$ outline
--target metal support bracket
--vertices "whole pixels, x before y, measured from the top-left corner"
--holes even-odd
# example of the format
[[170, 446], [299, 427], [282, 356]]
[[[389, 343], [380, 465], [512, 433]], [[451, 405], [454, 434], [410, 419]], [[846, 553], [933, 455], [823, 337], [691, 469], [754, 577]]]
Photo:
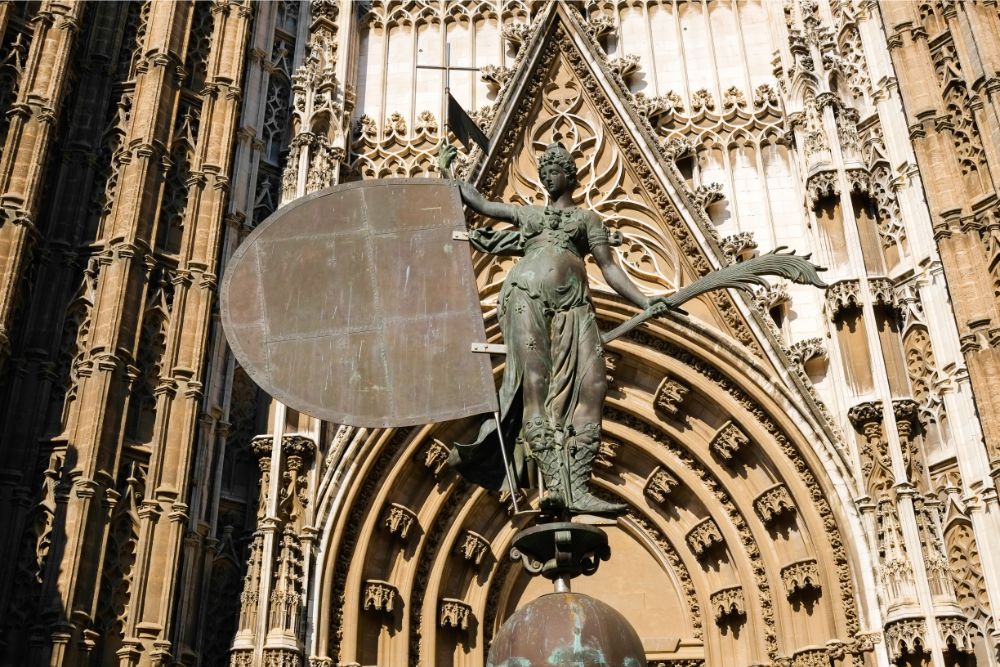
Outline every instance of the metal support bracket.
[[471, 351], [474, 353], [480, 353], [502, 355], [506, 355], [507, 353], [506, 346], [502, 344], [476, 343], [471, 343]]

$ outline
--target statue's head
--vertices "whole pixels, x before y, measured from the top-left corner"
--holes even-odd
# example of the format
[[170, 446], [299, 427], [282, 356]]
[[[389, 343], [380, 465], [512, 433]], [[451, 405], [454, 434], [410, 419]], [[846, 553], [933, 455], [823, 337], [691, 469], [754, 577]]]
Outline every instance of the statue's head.
[[572, 190], [577, 183], [577, 167], [569, 151], [559, 143], [555, 142], [548, 146], [539, 159], [538, 164], [540, 177], [544, 186], [552, 198], [556, 198], [567, 190]]

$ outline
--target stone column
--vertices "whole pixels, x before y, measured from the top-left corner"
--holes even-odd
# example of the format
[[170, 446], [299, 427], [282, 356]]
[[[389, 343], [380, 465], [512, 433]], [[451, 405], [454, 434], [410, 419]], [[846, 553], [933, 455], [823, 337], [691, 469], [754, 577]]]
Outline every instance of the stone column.
[[[83, 10], [83, 3], [70, 0], [46, 0], [34, 18], [35, 29], [16, 101], [10, 110], [11, 117], [0, 163], [0, 298], [0, 368], [9, 355], [11, 321], [22, 274], [38, 235], [37, 217], [45, 168], [49, 160], [58, 111], [67, 90], [67, 75]], [[9, 7], [5, 4], [0, 12], [0, 18], [5, 23]]]
[[[189, 189], [174, 285], [173, 305], [162, 366], [168, 376], [160, 379], [171, 387], [159, 396], [149, 471], [151, 502], [159, 509], [141, 524], [125, 643], [131, 652], [128, 665], [171, 664], [174, 647], [176, 584], [185, 579], [180, 556], [189, 527], [188, 500], [193, 477], [192, 459], [199, 437], [198, 421], [202, 398], [205, 350], [217, 280], [217, 257], [229, 180], [227, 175], [240, 96], [240, 84], [252, 11], [249, 0], [215, 0], [212, 9], [214, 24], [201, 107], [199, 130], [190, 165]], [[197, 562], [184, 561], [184, 568], [197, 566]]]
[[[54, 634], [67, 635], [64, 656], [57, 651], [52, 654], [52, 664], [71, 666], [86, 662], [84, 635], [98, 585], [99, 568], [106, 540], [108, 502], [121, 455], [121, 436], [128, 407], [131, 382], [138, 372], [130, 353], [136, 346], [150, 269], [156, 265], [151, 253], [164, 172], [164, 148], [170, 140], [171, 124], [162, 121], [172, 115], [179, 89], [192, 6], [184, 3], [151, 3], [143, 54], [137, 65], [133, 109], [123, 142], [126, 148], [118, 178], [117, 196], [105, 225], [106, 246], [99, 258], [99, 276], [95, 293], [85, 373], [78, 385], [67, 434], [67, 468], [72, 487], [65, 514], [65, 553], [54, 573], [53, 600], [66, 614], [53, 628]], [[149, 529], [165, 511], [174, 515], [174, 521], [183, 516], [183, 498], [150, 494], [140, 506], [140, 541], [149, 539]], [[148, 488], [157, 489], [161, 480], [149, 477]], [[155, 607], [160, 600], [148, 599], [143, 602]]]
[[[69, 364], [59, 357], [66, 352], [61, 336], [68, 316], [66, 307], [81, 282], [86, 288], [92, 276], [84, 266], [86, 255], [80, 248], [83, 235], [80, 212], [86, 209], [99, 166], [93, 155], [101, 154], [102, 134], [113, 108], [112, 79], [103, 63], [115, 62], [122, 45], [115, 39], [91, 38], [77, 50], [78, 80], [64, 120], [67, 124], [64, 144], [60, 146], [53, 188], [45, 197], [55, 202], [42, 222], [45, 238], [40, 250], [43, 260], [38, 262], [32, 299], [17, 317], [22, 331], [22, 350], [17, 350], [16, 371], [7, 374], [0, 424], [0, 526], [0, 535], [22, 536], [27, 510], [38, 483], [31, 476], [38, 462], [40, 437], [53, 435], [50, 422], [53, 389], [70, 374]], [[116, 35], [124, 21], [127, 5], [123, 3], [107, 3], [94, 8], [89, 35]], [[9, 579], [16, 567], [18, 539], [0, 540], [0, 562], [12, 565], [0, 568], [0, 617], [8, 607]], [[11, 4], [0, 4], [0, 23]]]

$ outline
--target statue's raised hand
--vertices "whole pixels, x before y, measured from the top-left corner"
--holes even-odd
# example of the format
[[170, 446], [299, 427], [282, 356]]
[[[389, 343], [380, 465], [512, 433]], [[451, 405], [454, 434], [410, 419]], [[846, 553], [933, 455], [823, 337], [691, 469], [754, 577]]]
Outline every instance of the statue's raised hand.
[[437, 160], [440, 172], [445, 179], [452, 179], [451, 165], [457, 154], [457, 149], [454, 145], [450, 144], [443, 138], [438, 147]]

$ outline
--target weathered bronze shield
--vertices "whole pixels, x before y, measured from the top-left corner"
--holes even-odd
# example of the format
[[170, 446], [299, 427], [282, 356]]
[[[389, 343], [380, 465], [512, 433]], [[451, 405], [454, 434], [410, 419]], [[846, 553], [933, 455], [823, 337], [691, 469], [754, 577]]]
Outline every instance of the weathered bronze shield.
[[226, 269], [220, 291], [222, 321], [229, 344], [251, 378], [268, 393], [298, 411], [336, 423], [370, 427], [404, 426], [454, 419], [498, 410], [489, 356], [470, 352], [471, 344], [485, 341], [485, 332], [467, 241], [452, 239], [452, 232], [466, 229], [458, 188], [443, 181], [426, 179], [393, 179], [344, 184], [296, 200], [261, 223], [238, 249]]

